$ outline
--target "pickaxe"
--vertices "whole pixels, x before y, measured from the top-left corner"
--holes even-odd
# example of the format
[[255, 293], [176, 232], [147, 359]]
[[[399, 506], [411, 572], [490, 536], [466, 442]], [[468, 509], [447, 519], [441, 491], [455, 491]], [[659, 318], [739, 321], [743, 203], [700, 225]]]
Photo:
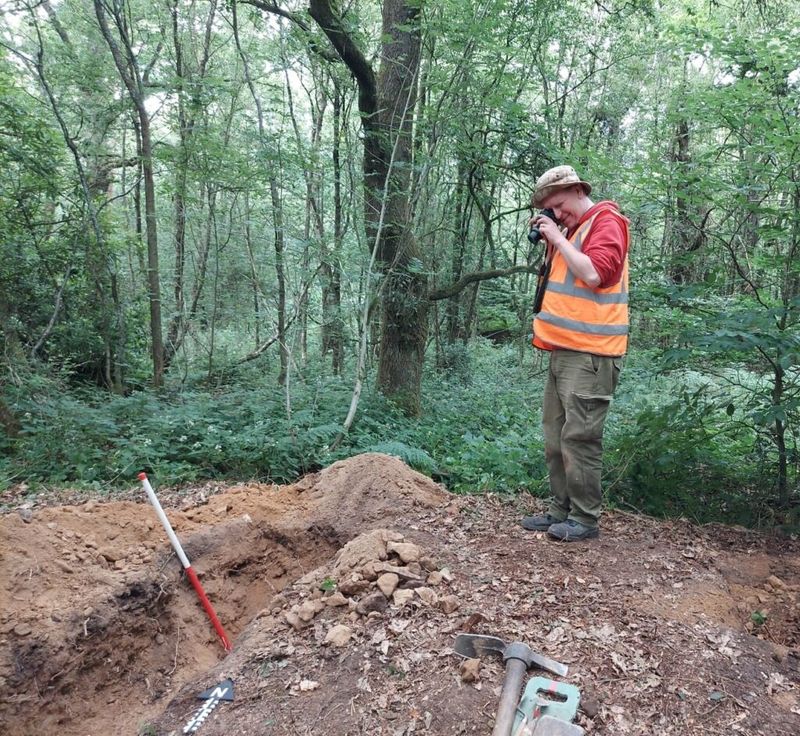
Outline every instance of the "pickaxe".
[[470, 634], [458, 634], [454, 646], [454, 651], [462, 657], [473, 659], [489, 654], [502, 656], [505, 666], [505, 675], [492, 736], [510, 736], [512, 729], [524, 676], [529, 668], [533, 665], [561, 676], [565, 676], [568, 670], [567, 666], [544, 656], [532, 650], [528, 645], [521, 642], [513, 642], [507, 645], [502, 639], [493, 636]]

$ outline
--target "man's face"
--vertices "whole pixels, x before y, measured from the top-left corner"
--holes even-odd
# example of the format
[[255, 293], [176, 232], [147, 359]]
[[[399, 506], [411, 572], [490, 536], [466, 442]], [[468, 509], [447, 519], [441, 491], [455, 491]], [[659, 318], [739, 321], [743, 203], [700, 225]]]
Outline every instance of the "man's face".
[[543, 201], [543, 208], [549, 208], [553, 210], [559, 222], [569, 230], [575, 227], [586, 210], [586, 196], [584, 190], [579, 184], [568, 188], [557, 190]]

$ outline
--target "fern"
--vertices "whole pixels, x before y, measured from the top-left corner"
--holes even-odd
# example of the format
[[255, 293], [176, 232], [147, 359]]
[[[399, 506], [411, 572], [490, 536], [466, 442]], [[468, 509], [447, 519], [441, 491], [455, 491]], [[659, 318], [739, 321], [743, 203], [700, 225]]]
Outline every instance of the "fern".
[[365, 452], [375, 452], [390, 455], [397, 457], [411, 467], [420, 472], [430, 475], [436, 471], [436, 464], [429, 454], [420, 448], [414, 447], [398, 441], [387, 441], [374, 444], [364, 449]]

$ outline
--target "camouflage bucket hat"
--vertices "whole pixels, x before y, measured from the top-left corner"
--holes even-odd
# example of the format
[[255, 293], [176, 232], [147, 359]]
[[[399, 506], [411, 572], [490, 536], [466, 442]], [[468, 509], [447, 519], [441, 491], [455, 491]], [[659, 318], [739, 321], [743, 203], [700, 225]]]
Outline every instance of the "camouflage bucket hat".
[[566, 165], [562, 165], [550, 169], [545, 172], [537, 179], [534, 193], [532, 199], [532, 206], [535, 208], [540, 208], [544, 200], [554, 192], [559, 189], [576, 185], [582, 185], [587, 195], [592, 191], [592, 186], [588, 182], [582, 181], [573, 167]]

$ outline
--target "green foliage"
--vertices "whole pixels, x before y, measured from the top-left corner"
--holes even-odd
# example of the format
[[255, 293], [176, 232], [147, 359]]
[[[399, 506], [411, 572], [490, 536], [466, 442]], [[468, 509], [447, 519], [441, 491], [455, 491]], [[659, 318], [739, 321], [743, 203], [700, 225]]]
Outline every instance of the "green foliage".
[[[727, 423], [750, 436], [761, 467], [767, 467], [775, 479], [778, 505], [786, 509], [790, 503], [789, 486], [798, 483], [797, 448], [800, 425], [800, 338], [798, 331], [798, 298], [782, 303], [773, 300], [772, 304], [745, 295], [735, 299], [705, 300], [705, 306], [713, 308], [714, 318], [711, 325], [699, 321], [685, 333], [685, 347], [667, 351], [665, 365], [669, 367], [691, 364], [701, 367], [709, 376], [716, 375], [718, 383], [727, 387], [727, 392], [717, 400], [717, 405], [724, 410], [728, 418]], [[696, 299], [689, 309], [699, 311]]]
[[370, 391], [363, 397], [359, 415], [343, 445], [334, 453], [328, 449], [338, 433], [351, 386], [338, 380], [323, 380], [299, 386], [293, 391], [291, 420], [286, 418], [284, 394], [278, 388], [252, 386], [253, 374], [241, 375], [241, 381], [208, 392], [199, 387], [157, 394], [146, 390], [115, 398], [97, 390], [63, 391], [60, 381], [38, 377], [19, 387], [7, 387], [5, 399], [23, 423], [20, 438], [5, 444], [13, 461], [3, 468], [7, 482], [24, 480], [31, 484], [70, 484], [96, 488], [124, 486], [142, 469], [154, 474], [160, 483], [179, 483], [207, 477], [256, 478], [286, 482], [303, 473], [359, 452], [383, 452], [397, 456], [421, 472], [443, 478], [456, 491], [489, 490], [507, 492], [540, 487], [544, 475], [538, 426], [531, 422], [532, 391], [524, 384], [516, 387], [498, 375], [514, 371], [510, 350], [497, 351], [485, 344], [471, 360], [481, 375], [493, 376], [492, 390], [487, 391], [484, 380], [466, 388], [456, 379], [432, 378], [429, 403], [423, 417], [415, 422], [405, 417], [390, 401]]
[[684, 516], [700, 522], [733, 517], [740, 519], [750, 516], [750, 506], [755, 499], [745, 491], [757, 475], [754, 467], [741, 462], [749, 453], [745, 438], [730, 429], [725, 430], [727, 415], [715, 401], [709, 399], [707, 385], [692, 389], [685, 386], [678, 390], [675, 398], [659, 403], [646, 397], [634, 403], [633, 411], [624, 417], [624, 425], [615, 427], [613, 444], [605, 461], [613, 500], [653, 514], [664, 516]]
[[755, 610], [751, 615], [751, 621], [758, 627], [763, 626], [767, 621], [767, 614], [760, 610]]
[[[206, 478], [257, 479], [284, 482], [359, 452], [384, 452], [443, 482], [454, 492], [548, 493], [540, 425], [543, 375], [517, 363], [515, 349], [480, 341], [468, 350], [472, 381], [465, 385], [459, 377], [437, 369], [427, 374], [425, 413], [415, 421], [404, 416], [391, 402], [367, 388], [353, 429], [334, 453], [329, 448], [338, 434], [352, 388], [348, 382], [328, 378], [294, 385], [291, 418], [287, 419], [284, 392], [253, 370], [243, 370], [229, 383], [210, 389], [198, 384], [157, 394], [147, 390], [116, 398], [97, 390], [65, 391], [63, 382], [32, 375], [22, 387], [6, 387], [4, 399], [23, 425], [18, 439], [0, 439], [0, 485], [25, 481], [34, 489], [40, 484], [77, 486], [111, 490], [130, 485], [139, 470], [150, 472], [158, 484], [185, 483]], [[777, 522], [769, 507], [774, 481], [761, 436], [748, 417], [749, 408], [721, 381], [687, 368], [657, 375], [662, 362], [657, 351], [641, 352], [629, 358], [605, 429], [605, 483], [609, 502], [664, 516], [684, 516], [699, 521], [726, 520], [755, 525]]]
[[[18, 481], [115, 488], [145, 468], [167, 483], [212, 477], [288, 480], [358, 451], [388, 451], [460, 492], [547, 492], [539, 424], [541, 378], [514, 347], [442, 341], [443, 334], [497, 333], [517, 341], [527, 331], [533, 279], [523, 276], [471, 285], [436, 313], [441, 328], [429, 330], [438, 364], [424, 379], [422, 418], [412, 421], [367, 385], [350, 435], [332, 452], [353, 386], [306, 356], [315, 352], [332, 272], [305, 283], [321, 262], [338, 271], [342, 297], [331, 308], [341, 320], [347, 364], [352, 361], [362, 303], [374, 297], [377, 279], [367, 277], [360, 167], [363, 134], [352, 76], [309, 51], [308, 37], [328, 43], [316, 26], [310, 33], [271, 22], [256, 8], [239, 6], [242, 53], [251, 68], [253, 91], [242, 76], [243, 60], [230, 41], [231, 6], [188, 3], [176, 4], [175, 37], [167, 4], [114, 3], [127, 19], [138, 62], [148, 75], [148, 103], [157, 142], [154, 153], [164, 332], [181, 311], [188, 337], [169, 369], [164, 393], [146, 391], [150, 334], [139, 164], [127, 97], [107, 93], [122, 86], [93, 16], [79, 0], [64, 0], [42, 15], [10, 3], [0, 13], [11, 20], [0, 65], [0, 320], [4, 350], [0, 392], [23, 426], [18, 439], [0, 436], [0, 485]], [[553, 163], [572, 163], [593, 185], [596, 198], [616, 198], [632, 221], [632, 354], [607, 427], [606, 473], [611, 499], [655, 513], [760, 522], [780, 500], [773, 520], [796, 528], [800, 430], [800, 144], [797, 4], [718, 5], [644, 0], [620, 4], [449, 0], [424, 7], [423, 94], [414, 106], [413, 229], [424, 257], [412, 260], [407, 272], [438, 286], [468, 272], [521, 264], [528, 253], [523, 230], [532, 179]], [[285, 293], [291, 368], [290, 407], [264, 356], [255, 369], [230, 368], [274, 330], [279, 293]], [[345, 10], [344, 26], [372, 60], [382, 36], [380, 4], [358, 4]], [[34, 69], [19, 61], [41, 51], [45, 76], [87, 178], [89, 203], [74, 159]], [[339, 107], [340, 200], [334, 214], [332, 101]], [[182, 252], [176, 242], [178, 193], [182, 194], [187, 227]], [[282, 205], [284, 252], [276, 254], [277, 202]], [[407, 298], [397, 311], [405, 320], [419, 304]], [[210, 53], [205, 59], [203, 30], [208, 22]], [[90, 209], [99, 216], [99, 237], [90, 224]], [[31, 348], [50, 330], [34, 360]]]
[[439, 362], [440, 368], [444, 371], [451, 381], [455, 381], [465, 385], [470, 383], [472, 378], [472, 371], [469, 347], [461, 340], [442, 346]]
[[365, 452], [373, 452], [382, 453], [398, 457], [411, 467], [425, 474], [432, 475], [436, 469], [436, 465], [434, 461], [427, 452], [419, 448], [410, 446], [402, 442], [391, 440], [384, 442], [380, 442], [365, 448]]

